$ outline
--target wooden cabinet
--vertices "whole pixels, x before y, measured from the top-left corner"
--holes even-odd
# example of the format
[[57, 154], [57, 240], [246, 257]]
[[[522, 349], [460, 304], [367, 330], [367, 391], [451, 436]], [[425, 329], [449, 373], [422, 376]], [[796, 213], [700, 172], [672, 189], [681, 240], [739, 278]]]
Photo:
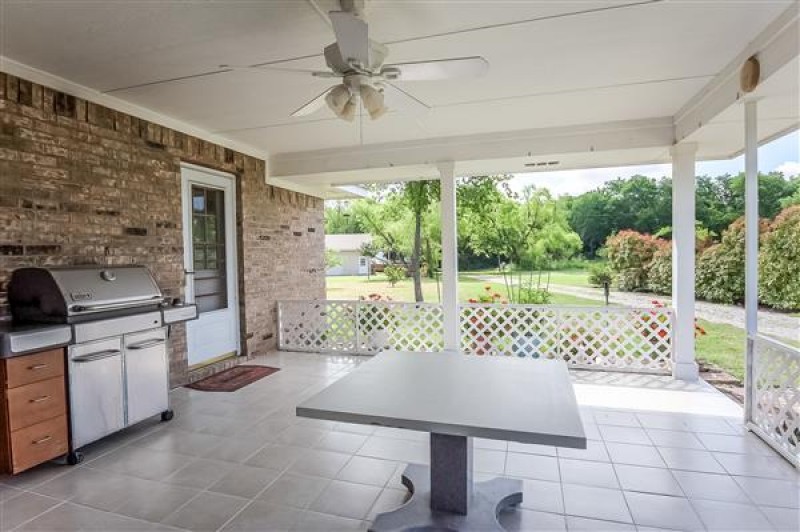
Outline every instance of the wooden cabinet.
[[0, 394], [2, 398], [0, 405], [0, 468], [3, 472], [15, 474], [57, 457], [64, 455], [68, 452], [68, 431], [65, 377], [65, 357], [63, 349], [59, 348], [0, 360]]

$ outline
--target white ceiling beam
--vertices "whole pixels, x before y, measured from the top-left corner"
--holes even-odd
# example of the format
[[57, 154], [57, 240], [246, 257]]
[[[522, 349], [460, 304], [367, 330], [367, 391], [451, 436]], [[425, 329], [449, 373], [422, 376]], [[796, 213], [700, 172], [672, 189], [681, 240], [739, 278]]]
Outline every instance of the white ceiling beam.
[[721, 71], [675, 115], [675, 136], [678, 142], [682, 141], [711, 121], [716, 116], [745, 96], [740, 89], [740, 68], [748, 58], [755, 55], [760, 62], [760, 83], [762, 83], [800, 54], [800, 1], [795, 1], [754, 39]]
[[441, 160], [472, 161], [529, 157], [534, 161], [537, 157], [558, 154], [670, 146], [674, 143], [673, 120], [669, 117], [642, 120], [620, 121], [586, 125], [488, 133], [379, 144], [350, 148], [342, 148], [275, 154], [268, 165], [271, 178], [301, 177], [324, 173], [407, 167], [417, 168], [421, 165], [433, 165]]

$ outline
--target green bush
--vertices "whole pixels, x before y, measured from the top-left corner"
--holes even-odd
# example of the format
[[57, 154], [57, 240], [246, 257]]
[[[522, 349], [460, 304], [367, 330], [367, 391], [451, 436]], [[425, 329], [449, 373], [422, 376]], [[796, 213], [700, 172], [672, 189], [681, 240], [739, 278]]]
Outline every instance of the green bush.
[[641, 291], [647, 289], [647, 276], [649, 263], [662, 241], [649, 235], [630, 230], [624, 230], [606, 239], [606, 250], [609, 267], [613, 273], [618, 288], [623, 291]]
[[589, 269], [588, 281], [590, 285], [601, 287], [606, 283], [610, 285], [613, 281], [613, 275], [607, 264], [592, 264]]
[[696, 271], [696, 292], [698, 297], [710, 301], [731, 304], [740, 303], [744, 300], [745, 276], [745, 228], [744, 219], [740, 218], [732, 223], [722, 234], [721, 242], [706, 249], [697, 260]]
[[670, 295], [672, 290], [672, 245], [667, 241], [659, 243], [659, 249], [654, 253], [651, 261], [648, 266], [647, 279], [647, 285], [649, 290], [657, 294]]
[[547, 290], [528, 286], [521, 286], [519, 289], [516, 303], [523, 304], [534, 304], [541, 305], [550, 303], [551, 299], [551, 295]]
[[396, 283], [406, 278], [406, 270], [404, 267], [397, 265], [388, 265], [384, 268], [383, 272], [386, 276], [392, 287], [396, 286]]
[[763, 236], [760, 257], [760, 298], [766, 304], [779, 309], [793, 310], [800, 309], [800, 205], [785, 208], [775, 219], [771, 225], [768, 232]]

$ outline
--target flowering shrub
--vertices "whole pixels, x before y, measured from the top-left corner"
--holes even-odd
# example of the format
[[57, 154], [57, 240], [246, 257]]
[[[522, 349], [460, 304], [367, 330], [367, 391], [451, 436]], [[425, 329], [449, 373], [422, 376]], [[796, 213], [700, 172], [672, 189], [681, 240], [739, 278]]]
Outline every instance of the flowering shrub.
[[647, 268], [647, 288], [654, 293], [667, 295], [671, 294], [672, 288], [672, 247], [669, 241], [659, 241], [657, 245], [658, 247], [653, 256]]
[[760, 297], [763, 302], [776, 308], [789, 310], [800, 309], [800, 204], [785, 209], [778, 215], [770, 226], [770, 230], [763, 238], [760, 259]]
[[647, 289], [647, 280], [648, 268], [654, 254], [659, 248], [659, 244], [662, 240], [649, 235], [630, 230], [624, 230], [606, 239], [606, 249], [609, 267], [614, 274], [617, 286], [622, 291], [641, 291]]

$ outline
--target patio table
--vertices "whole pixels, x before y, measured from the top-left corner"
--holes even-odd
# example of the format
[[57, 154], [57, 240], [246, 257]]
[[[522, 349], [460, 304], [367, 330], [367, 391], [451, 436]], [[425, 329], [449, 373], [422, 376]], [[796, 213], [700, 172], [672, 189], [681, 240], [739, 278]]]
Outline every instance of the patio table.
[[499, 478], [473, 483], [472, 476], [473, 437], [585, 449], [586, 440], [575, 396], [566, 366], [562, 361], [521, 359], [513, 357], [484, 357], [451, 353], [419, 353], [387, 351], [374, 357], [297, 407], [297, 415], [319, 419], [402, 428], [430, 433], [430, 468], [410, 463], [401, 480], [411, 493], [411, 499], [401, 508], [377, 516], [370, 529], [376, 531], [409, 529], [502, 530], [497, 518], [498, 513], [512, 508], [522, 502], [522, 482], [516, 479]]

